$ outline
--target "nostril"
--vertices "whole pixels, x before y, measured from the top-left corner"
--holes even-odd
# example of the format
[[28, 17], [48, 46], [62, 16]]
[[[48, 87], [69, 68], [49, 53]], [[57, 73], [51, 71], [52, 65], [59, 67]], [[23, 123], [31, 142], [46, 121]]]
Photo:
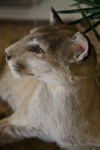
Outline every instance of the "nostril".
[[6, 58], [8, 55], [6, 51], [5, 54]]
[[7, 59], [8, 60], [12, 59], [11, 58], [10, 54], [9, 56], [7, 52], [5, 52], [5, 55]]

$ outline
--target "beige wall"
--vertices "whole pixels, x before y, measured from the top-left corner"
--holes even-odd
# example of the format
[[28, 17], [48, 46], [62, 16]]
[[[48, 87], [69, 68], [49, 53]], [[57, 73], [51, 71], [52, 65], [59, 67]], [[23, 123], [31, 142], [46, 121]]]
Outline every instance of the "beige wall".
[[[14, 20], [18, 19], [19, 21], [19, 19], [24, 20], [22, 19], [27, 20], [48, 20], [49, 16], [49, 10], [52, 5], [56, 10], [67, 9], [68, 9], [68, 8], [72, 3], [74, 1], [70, 0], [41, 0], [39, 5], [33, 5], [32, 7], [28, 8], [0, 8], [0, 19], [16, 19]], [[80, 17], [79, 16], [79, 15], [74, 14], [76, 15], [71, 14], [73, 15], [61, 15], [62, 19], [73, 19], [73, 20]], [[36, 1], [38, 0], [34, 0]]]

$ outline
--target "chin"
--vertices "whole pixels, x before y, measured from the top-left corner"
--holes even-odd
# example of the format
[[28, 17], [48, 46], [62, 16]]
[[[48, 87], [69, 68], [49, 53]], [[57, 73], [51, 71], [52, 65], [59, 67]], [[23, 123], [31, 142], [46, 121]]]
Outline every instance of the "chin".
[[13, 67], [9, 66], [10, 70], [12, 74], [15, 78], [20, 78], [21, 76]]
[[18, 72], [13, 69], [11, 69], [11, 71], [14, 77], [16, 78], [20, 78], [21, 76]]

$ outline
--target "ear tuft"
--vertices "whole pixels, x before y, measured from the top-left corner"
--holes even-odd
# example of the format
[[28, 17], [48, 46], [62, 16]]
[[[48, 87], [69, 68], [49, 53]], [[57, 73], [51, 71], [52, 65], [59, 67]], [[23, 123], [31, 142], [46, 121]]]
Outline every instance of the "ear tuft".
[[56, 12], [53, 7], [51, 7], [50, 14], [50, 25], [52, 25], [63, 24], [63, 22]]
[[86, 35], [80, 32], [78, 32], [72, 37], [72, 41], [73, 45], [72, 43], [74, 50], [74, 62], [78, 62], [82, 60], [88, 56], [89, 52], [89, 47], [90, 43], [89, 45], [89, 40]]

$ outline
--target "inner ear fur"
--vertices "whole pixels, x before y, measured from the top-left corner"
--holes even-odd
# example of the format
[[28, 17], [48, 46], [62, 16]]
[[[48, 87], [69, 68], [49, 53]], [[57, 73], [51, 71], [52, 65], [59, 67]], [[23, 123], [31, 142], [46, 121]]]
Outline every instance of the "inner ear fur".
[[73, 60], [74, 62], [78, 62], [84, 59], [88, 56], [89, 52], [90, 43], [88, 38], [85, 34], [81, 32], [78, 32], [72, 37], [71, 42], [72, 48], [74, 52], [73, 53], [74, 55]]

